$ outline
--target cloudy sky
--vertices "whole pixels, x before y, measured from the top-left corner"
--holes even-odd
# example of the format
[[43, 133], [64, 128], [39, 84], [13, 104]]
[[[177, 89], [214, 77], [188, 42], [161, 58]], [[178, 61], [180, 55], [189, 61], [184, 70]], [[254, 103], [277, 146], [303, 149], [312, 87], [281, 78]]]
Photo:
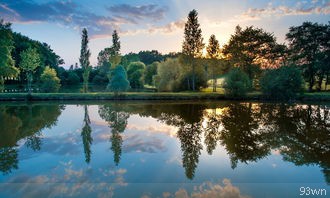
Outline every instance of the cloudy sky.
[[211, 34], [215, 34], [222, 44], [226, 43], [233, 32], [237, 23], [243, 27], [253, 25], [274, 33], [280, 43], [285, 42], [285, 36], [290, 26], [300, 25], [305, 21], [328, 23], [330, 16], [330, 0], [305, 0], [301, 1], [287, 0], [190, 0], [117, 0], [110, 1], [99, 0], [0, 0], [0, 17], [13, 23], [12, 27], [14, 31], [19, 32], [32, 38], [50, 44], [54, 51], [64, 59], [67, 66], [79, 61], [81, 28], [87, 27], [90, 36], [91, 62], [94, 66], [97, 62], [97, 55], [101, 49], [111, 46], [111, 35], [114, 29], [118, 30], [122, 46], [121, 52], [124, 54], [130, 52], [137, 52], [141, 50], [150, 50], [155, 49], [163, 53], [180, 51], [183, 38], [183, 29], [186, 18], [190, 10], [195, 9], [199, 12], [199, 18], [205, 43]]

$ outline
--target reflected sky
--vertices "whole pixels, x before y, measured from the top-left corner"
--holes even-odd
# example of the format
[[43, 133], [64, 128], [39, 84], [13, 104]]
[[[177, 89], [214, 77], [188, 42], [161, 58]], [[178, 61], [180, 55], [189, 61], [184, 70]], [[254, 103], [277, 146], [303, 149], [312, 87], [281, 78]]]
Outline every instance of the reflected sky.
[[[146, 103], [114, 103], [67, 105], [41, 103], [14, 105], [0, 105], [0, 118], [16, 123], [8, 124], [1, 121], [1, 137], [5, 137], [0, 143], [1, 154], [0, 197], [176, 197], [262, 197], [299, 196], [299, 187], [306, 186], [329, 189], [329, 152], [329, 105], [288, 105], [249, 103], [182, 103], [178, 104]], [[15, 137], [11, 137], [10, 132], [16, 129]]]

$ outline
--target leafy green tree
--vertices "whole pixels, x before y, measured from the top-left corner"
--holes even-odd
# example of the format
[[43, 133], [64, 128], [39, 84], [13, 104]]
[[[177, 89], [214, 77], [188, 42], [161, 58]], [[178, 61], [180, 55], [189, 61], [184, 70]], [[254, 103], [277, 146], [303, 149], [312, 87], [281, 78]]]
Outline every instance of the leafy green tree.
[[144, 79], [146, 84], [151, 85], [153, 85], [153, 76], [157, 74], [157, 68], [159, 64], [159, 62], [154, 62], [151, 64], [146, 66], [145, 75], [144, 73], [145, 78]]
[[330, 30], [329, 25], [322, 25], [315, 23], [308, 22], [304, 22], [302, 25], [290, 27], [289, 31], [290, 32], [286, 34], [286, 38], [289, 42], [289, 46], [291, 57], [295, 64], [301, 66], [305, 79], [309, 85], [309, 91], [312, 91], [314, 85], [316, 81], [317, 74], [319, 73], [320, 82], [322, 83], [325, 73], [329, 73], [329, 67], [322, 68], [322, 66], [328, 64], [330, 47], [329, 45], [330, 41], [329, 34], [330, 36]]
[[156, 50], [152, 50], [150, 51], [140, 51], [138, 54], [139, 60], [144, 63], [144, 64], [149, 65], [157, 61], [158, 62], [160, 62], [164, 60], [164, 56]]
[[234, 97], [238, 97], [245, 96], [247, 92], [251, 87], [251, 82], [247, 74], [244, 72], [239, 68], [233, 68], [228, 74], [225, 79], [224, 86], [225, 90], [225, 94]]
[[77, 76], [76, 72], [72, 71], [69, 71], [68, 74], [67, 79], [66, 79], [68, 84], [71, 85], [76, 85], [80, 83], [80, 79], [78, 75]]
[[4, 86], [4, 78], [9, 77], [16, 77], [20, 71], [14, 67], [15, 62], [13, 61], [11, 53], [14, 48], [13, 41], [13, 39], [11, 29], [11, 25], [10, 23], [6, 23], [5, 24], [3, 20], [0, 20], [0, 71], [0, 92], [3, 90]]
[[156, 78], [160, 79], [156, 82], [156, 86], [159, 92], [160, 91], [173, 91], [177, 89], [178, 85], [178, 81], [177, 81], [180, 77], [180, 73], [179, 69], [180, 63], [178, 58], [172, 59], [173, 58], [168, 58], [163, 62], [159, 63], [158, 67], [157, 76]]
[[55, 69], [53, 69], [48, 66], [47, 66], [42, 74], [40, 80], [41, 78], [41, 89], [46, 92], [57, 92], [59, 89], [61, 85], [60, 83], [60, 79], [57, 77], [57, 73], [56, 73]]
[[235, 34], [230, 37], [229, 43], [224, 46], [223, 50], [223, 54], [231, 61], [233, 65], [242, 69], [248, 76], [252, 80], [254, 80], [257, 74], [260, 73], [260, 69], [267, 68], [272, 68], [280, 66], [286, 49], [284, 45], [277, 44], [276, 39], [273, 34], [267, 32], [262, 29], [253, 27], [254, 26], [247, 27], [243, 30], [239, 25], [236, 28]]
[[294, 99], [296, 98], [297, 94], [301, 92], [302, 90], [303, 85], [303, 81], [301, 73], [299, 69], [293, 66], [284, 66], [277, 69], [270, 70], [266, 71], [260, 82], [262, 92], [268, 97], [275, 99], [285, 100]]
[[127, 79], [127, 77], [125, 69], [120, 65], [118, 65], [113, 72], [113, 75], [111, 79], [107, 89], [113, 91], [116, 95], [120, 92], [126, 91], [129, 87], [129, 82]]
[[121, 64], [126, 70], [128, 69], [128, 65], [133, 62], [139, 62], [140, 60], [139, 56], [138, 55], [138, 54], [130, 52], [130, 53], [124, 55], [121, 60]]
[[26, 76], [28, 89], [28, 93], [31, 94], [32, 88], [31, 90], [31, 86], [33, 79], [33, 73], [35, 72], [36, 68], [40, 66], [40, 57], [36, 49], [34, 48], [28, 48], [28, 49], [22, 52], [21, 54], [21, 58], [20, 67], [23, 72], [25, 72]]
[[216, 64], [220, 62], [219, 61], [215, 61], [220, 58], [220, 48], [219, 43], [215, 36], [216, 35], [211, 35], [209, 41], [209, 43], [206, 49], [207, 51], [207, 58], [211, 59], [210, 60], [211, 68], [211, 73], [213, 81], [213, 92], [216, 92], [217, 78], [216, 79], [217, 68], [215, 67], [220, 66]]
[[198, 21], [198, 13], [196, 10], [192, 10], [188, 15], [187, 21], [185, 25], [184, 34], [184, 39], [182, 47], [182, 54], [184, 55], [184, 59], [190, 68], [191, 67], [192, 76], [191, 80], [192, 90], [195, 91], [196, 87], [196, 64], [194, 60], [196, 58], [198, 58], [202, 56], [202, 50], [204, 47], [203, 39], [202, 37], [202, 33], [199, 22]]
[[89, 49], [88, 48], [88, 42], [89, 42], [87, 29], [85, 27], [82, 31], [82, 38], [81, 45], [80, 58], [79, 60], [82, 68], [83, 70], [83, 91], [84, 93], [88, 92], [88, 86], [89, 76], [91, 69], [89, 58], [91, 54]]
[[130, 86], [135, 89], [143, 88], [144, 86], [144, 75], [145, 69], [146, 67], [144, 63], [140, 62], [133, 62], [129, 64], [127, 72], [129, 83], [130, 81]]
[[[36, 81], [40, 81], [40, 76], [47, 65], [55, 69], [58, 74], [60, 69], [59, 65], [64, 64], [64, 63], [63, 59], [54, 52], [48, 44], [39, 42], [40, 41], [33, 40], [29, 38], [26, 36], [19, 34], [21, 33], [12, 32], [13, 39], [14, 43], [14, 47], [12, 51], [12, 57], [14, 60], [17, 68], [21, 70], [19, 67], [20, 65], [21, 59], [20, 55], [23, 51], [28, 49], [29, 48], [34, 48], [38, 51], [40, 58], [40, 65], [33, 74], [33, 80]], [[21, 71], [19, 78], [17, 78], [18, 83], [22, 83], [25, 78], [25, 73]]]

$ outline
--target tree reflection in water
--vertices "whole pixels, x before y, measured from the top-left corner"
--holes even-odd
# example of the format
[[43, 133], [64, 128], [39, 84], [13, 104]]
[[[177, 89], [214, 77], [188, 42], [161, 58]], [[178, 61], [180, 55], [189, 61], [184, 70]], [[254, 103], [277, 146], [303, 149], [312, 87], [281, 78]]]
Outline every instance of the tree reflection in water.
[[[128, 103], [112, 103], [99, 106], [99, 116], [106, 121], [111, 129], [111, 149], [114, 154], [114, 161], [117, 166], [121, 159], [123, 139], [122, 134], [125, 130], [130, 114], [138, 114], [142, 116], [150, 116], [164, 123], [177, 127], [177, 136], [181, 144], [182, 156], [182, 162], [187, 178], [193, 179], [203, 147], [202, 141], [204, 136], [205, 149], [210, 156], [218, 145], [222, 145], [229, 155], [233, 168], [237, 167], [238, 163], [246, 163], [258, 161], [270, 154], [271, 150], [277, 150], [283, 156], [283, 160], [291, 162], [298, 166], [305, 165], [316, 165], [321, 168], [327, 182], [329, 183], [330, 151], [330, 114], [328, 105], [320, 105], [298, 104], [294, 105], [282, 104], [260, 103], [187, 103], [180, 104], [144, 103], [132, 104]], [[54, 125], [61, 112], [61, 105], [25, 105], [21, 106], [0, 106], [0, 126], [5, 126], [0, 132], [0, 171], [6, 174], [18, 168], [18, 150], [16, 146], [17, 140], [26, 139], [26, 145], [34, 150], [40, 150], [42, 142], [40, 138], [42, 129]], [[88, 111], [88, 106], [84, 105], [84, 125], [81, 133], [86, 162], [89, 163], [91, 158], [91, 147], [92, 142], [90, 122]]]
[[26, 140], [25, 145], [35, 151], [40, 150], [42, 142], [40, 137], [41, 135], [41, 131], [45, 128], [50, 128], [55, 125], [58, 117], [63, 109], [63, 106], [59, 105], [41, 105], [27, 104], [29, 105], [13, 106], [0, 106], [0, 126], [2, 127], [0, 131], [0, 171], [4, 174], [8, 174], [14, 169], [18, 169], [18, 153], [17, 142], [21, 140]]
[[123, 141], [121, 133], [124, 132], [127, 125], [127, 120], [129, 117], [129, 113], [125, 112], [124, 112], [122, 104], [111, 104], [109, 105], [104, 105], [99, 107], [99, 113], [100, 117], [106, 121], [111, 129], [111, 135], [110, 139], [111, 143], [111, 150], [113, 151], [114, 155], [114, 161], [116, 165], [118, 165], [120, 161], [122, 152], [122, 145]]
[[84, 125], [82, 129], [81, 136], [82, 136], [82, 140], [84, 147], [85, 159], [86, 163], [90, 163], [91, 157], [91, 147], [90, 149], [93, 140], [91, 136], [92, 130], [90, 125], [91, 123], [88, 111], [88, 106], [86, 105], [84, 105], [84, 121], [83, 119]]

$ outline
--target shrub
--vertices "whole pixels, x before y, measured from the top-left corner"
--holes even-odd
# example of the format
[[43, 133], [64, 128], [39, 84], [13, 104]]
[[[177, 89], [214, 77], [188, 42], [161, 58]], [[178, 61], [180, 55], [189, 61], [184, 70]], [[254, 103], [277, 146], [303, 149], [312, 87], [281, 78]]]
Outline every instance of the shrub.
[[60, 80], [57, 76], [55, 69], [53, 69], [48, 66], [47, 66], [42, 74], [40, 78], [42, 85], [41, 83], [41, 87], [42, 91], [47, 92], [57, 92], [59, 89], [61, 85], [60, 84]]
[[251, 87], [251, 82], [247, 74], [240, 69], [238, 68], [233, 68], [228, 74], [225, 80], [224, 84], [225, 94], [230, 96], [233, 97], [240, 97], [245, 96], [247, 92]]
[[299, 69], [293, 66], [284, 66], [277, 69], [268, 70], [266, 71], [261, 79], [260, 83], [263, 94], [269, 98], [281, 100], [286, 100], [295, 99], [298, 93], [302, 91], [303, 80], [301, 72]]

